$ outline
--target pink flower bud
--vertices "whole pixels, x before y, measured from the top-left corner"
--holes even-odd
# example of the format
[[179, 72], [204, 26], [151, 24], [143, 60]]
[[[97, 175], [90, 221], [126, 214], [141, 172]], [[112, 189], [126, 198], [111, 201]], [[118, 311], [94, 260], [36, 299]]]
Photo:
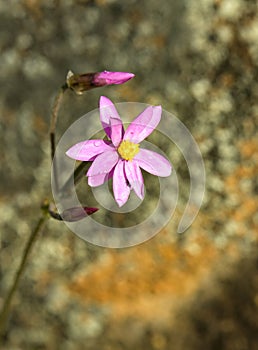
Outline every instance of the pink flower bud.
[[81, 94], [85, 91], [98, 87], [115, 84], [122, 84], [134, 77], [134, 74], [125, 72], [111, 72], [107, 71], [92, 73], [79, 74], [75, 74], [70, 71], [68, 71], [66, 82], [68, 87], [75, 91], [77, 94]]
[[57, 210], [52, 210], [51, 206], [49, 206], [48, 211], [52, 218], [56, 219], [57, 220], [71, 222], [75, 222], [80, 220], [90, 215], [99, 210], [98, 208], [90, 207], [73, 207], [65, 210], [60, 214], [55, 211]]
[[87, 216], [91, 215], [95, 212], [98, 211], [98, 208], [86, 207], [75, 207], [64, 210], [60, 215], [64, 221], [73, 222], [78, 221], [86, 217]]
[[94, 75], [93, 84], [97, 86], [102, 86], [114, 84], [122, 84], [131, 79], [135, 76], [134, 74], [125, 72], [118, 72], [102, 71], [104, 72], [97, 73]]

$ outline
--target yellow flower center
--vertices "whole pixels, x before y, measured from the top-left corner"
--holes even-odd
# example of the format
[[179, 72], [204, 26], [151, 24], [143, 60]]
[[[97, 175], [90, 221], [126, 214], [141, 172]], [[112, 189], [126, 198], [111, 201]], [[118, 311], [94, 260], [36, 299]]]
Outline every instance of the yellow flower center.
[[123, 159], [131, 161], [134, 157], [139, 151], [139, 144], [136, 144], [127, 140], [125, 140], [121, 142], [118, 148], [118, 152]]

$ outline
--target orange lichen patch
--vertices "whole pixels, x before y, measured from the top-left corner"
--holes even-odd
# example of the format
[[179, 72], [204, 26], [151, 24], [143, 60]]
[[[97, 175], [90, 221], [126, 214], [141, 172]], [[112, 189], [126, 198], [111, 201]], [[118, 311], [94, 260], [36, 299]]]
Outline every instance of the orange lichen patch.
[[[243, 236], [249, 235], [250, 239], [258, 240], [258, 223], [254, 219], [256, 213], [258, 213], [258, 202], [255, 193], [252, 193], [252, 184], [258, 176], [258, 141], [255, 139], [241, 141], [238, 145], [239, 151], [241, 158], [239, 165], [225, 180], [225, 194], [231, 196], [233, 195], [235, 204], [230, 208], [224, 208], [219, 214], [223, 220], [230, 220], [235, 223], [236, 231], [236, 235]], [[243, 181], [248, 181], [248, 187], [242, 186]]]
[[246, 179], [251, 179], [258, 175], [258, 163], [257, 165], [253, 164], [252, 166], [250, 165], [244, 165], [240, 164], [235, 170], [234, 172], [229, 175], [225, 178], [226, 191], [230, 192], [231, 191], [235, 191], [239, 194], [241, 192], [240, 187], [240, 181]]
[[238, 176], [238, 179], [251, 178], [258, 174], [258, 163], [257, 166], [240, 166], [237, 170], [235, 175]]
[[227, 189], [233, 190], [235, 189], [237, 184], [238, 184], [239, 180], [235, 175], [236, 174], [230, 174], [225, 180], [225, 184]]
[[258, 213], [258, 203], [257, 199], [253, 198], [246, 198], [243, 204], [244, 205], [239, 206], [237, 210], [234, 212], [233, 216], [233, 220], [235, 220], [238, 222], [244, 222], [248, 219], [250, 219], [257, 211]]
[[256, 139], [249, 139], [251, 140], [246, 140], [241, 142], [239, 145], [239, 149], [242, 156], [242, 157], [247, 158], [251, 157], [255, 155], [257, 160], [258, 152], [258, 140]]
[[74, 278], [73, 282], [68, 287], [70, 292], [74, 293], [86, 302], [107, 304], [112, 307], [113, 311], [114, 317], [118, 317], [126, 315], [137, 316], [148, 318], [156, 314], [156, 307], [163, 310], [158, 317], [163, 317], [165, 313], [168, 313], [175, 299], [187, 295], [197, 288], [199, 282], [208, 272], [217, 254], [216, 250], [212, 243], [203, 237], [199, 237], [196, 243], [199, 248], [198, 252], [193, 253], [180, 248], [174, 243], [170, 243], [165, 240], [162, 242], [157, 238], [143, 245], [122, 251], [111, 251], [107, 252], [106, 258], [95, 265], [92, 270]]

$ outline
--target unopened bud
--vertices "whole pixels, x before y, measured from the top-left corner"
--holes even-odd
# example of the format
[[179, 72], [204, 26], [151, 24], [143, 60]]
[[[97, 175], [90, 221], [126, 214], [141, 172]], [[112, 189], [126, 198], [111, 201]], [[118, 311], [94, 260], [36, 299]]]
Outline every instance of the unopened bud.
[[65, 210], [60, 214], [64, 221], [72, 222], [81, 220], [87, 216], [91, 215], [95, 212], [98, 211], [98, 208], [86, 207], [74, 207]]
[[74, 72], [68, 71], [66, 82], [68, 87], [75, 91], [77, 94], [81, 94], [85, 91], [89, 90], [93, 88], [116, 84], [122, 84], [134, 77], [134, 74], [125, 72], [114, 72], [106, 71], [93, 73], [77, 74], [72, 73]]
[[116, 84], [122, 84], [133, 78], [135, 76], [133, 73], [123, 72], [118, 72], [102, 71], [104, 72], [97, 73], [94, 75], [93, 84], [97, 86], [102, 86]]
[[54, 218], [58, 220], [70, 222], [75, 222], [81, 220], [86, 217], [93, 214], [95, 212], [99, 210], [98, 208], [90, 207], [73, 207], [65, 210], [60, 214], [51, 210], [49, 210], [50, 215]]

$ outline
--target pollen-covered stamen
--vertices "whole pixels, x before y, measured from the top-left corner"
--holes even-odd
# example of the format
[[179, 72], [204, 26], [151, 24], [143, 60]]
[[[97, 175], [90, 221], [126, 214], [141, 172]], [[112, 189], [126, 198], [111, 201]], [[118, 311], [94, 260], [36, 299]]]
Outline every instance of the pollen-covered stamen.
[[121, 142], [117, 150], [121, 157], [126, 160], [130, 160], [130, 162], [139, 151], [139, 144], [136, 144], [127, 140], [125, 140]]

